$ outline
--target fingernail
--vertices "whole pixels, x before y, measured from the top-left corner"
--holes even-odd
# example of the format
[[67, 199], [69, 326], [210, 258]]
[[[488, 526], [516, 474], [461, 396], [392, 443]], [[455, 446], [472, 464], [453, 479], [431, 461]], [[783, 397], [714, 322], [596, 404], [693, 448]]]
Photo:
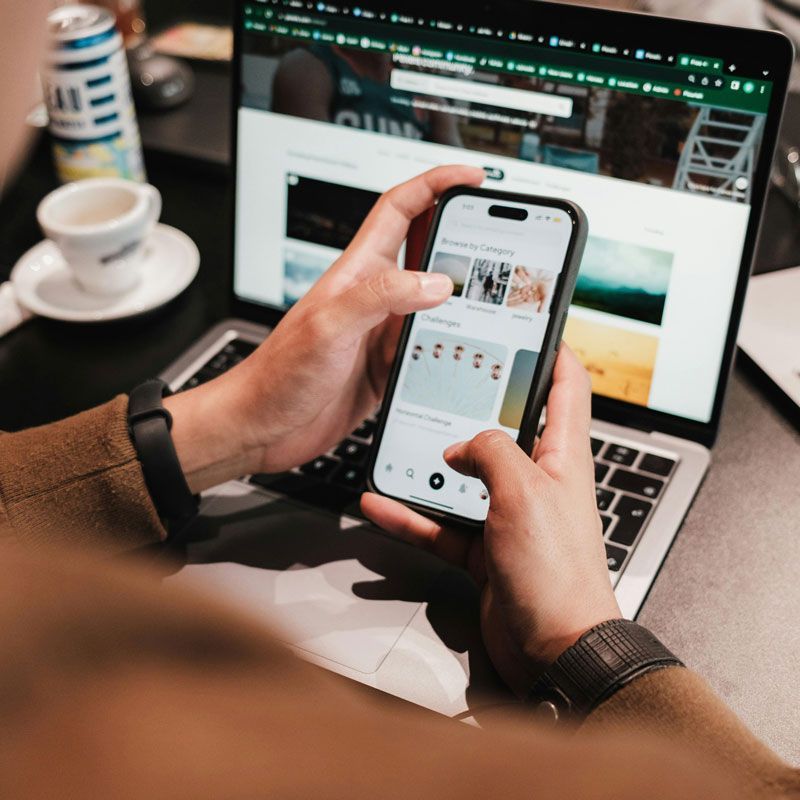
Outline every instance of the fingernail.
[[451, 278], [445, 274], [437, 273], [421, 272], [418, 275], [421, 291], [426, 295], [438, 298], [453, 291], [453, 284]]
[[458, 452], [466, 443], [462, 441], [451, 445], [446, 448], [443, 454], [444, 459], [447, 460], [452, 457], [456, 455]]

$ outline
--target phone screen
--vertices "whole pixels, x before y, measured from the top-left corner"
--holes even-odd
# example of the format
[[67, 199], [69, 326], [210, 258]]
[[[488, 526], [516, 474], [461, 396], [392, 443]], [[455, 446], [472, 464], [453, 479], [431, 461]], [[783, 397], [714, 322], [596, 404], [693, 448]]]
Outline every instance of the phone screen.
[[463, 477], [447, 466], [441, 454], [451, 443], [467, 440], [486, 429], [499, 428], [517, 439], [537, 362], [547, 333], [553, 297], [568, 254], [574, 220], [562, 209], [461, 193], [444, 202], [426, 270], [448, 274], [455, 284], [453, 294], [441, 307], [414, 315], [371, 476], [376, 489], [387, 495], [480, 523], [488, 514], [488, 492], [480, 480]]

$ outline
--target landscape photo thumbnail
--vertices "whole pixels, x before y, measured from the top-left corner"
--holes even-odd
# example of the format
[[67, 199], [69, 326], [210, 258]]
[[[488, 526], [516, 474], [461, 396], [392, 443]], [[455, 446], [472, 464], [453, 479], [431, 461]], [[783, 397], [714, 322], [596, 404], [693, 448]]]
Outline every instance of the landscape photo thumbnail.
[[674, 257], [673, 253], [666, 251], [598, 237], [589, 237], [573, 299], [574, 304], [610, 314], [657, 325], [661, 325]]
[[626, 330], [570, 315], [564, 333], [564, 339], [582, 362], [591, 377], [593, 392], [608, 397], [644, 406], [648, 405], [659, 343], [659, 338], [647, 334]]

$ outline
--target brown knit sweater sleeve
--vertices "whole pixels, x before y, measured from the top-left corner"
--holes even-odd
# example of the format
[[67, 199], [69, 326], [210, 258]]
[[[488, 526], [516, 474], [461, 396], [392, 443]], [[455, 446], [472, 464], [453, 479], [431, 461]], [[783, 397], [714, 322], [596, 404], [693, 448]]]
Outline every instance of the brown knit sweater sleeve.
[[723, 772], [733, 776], [747, 798], [800, 798], [800, 770], [790, 767], [752, 734], [700, 675], [688, 669], [670, 668], [653, 672], [638, 679], [618, 692], [596, 710], [581, 727], [578, 738], [593, 739], [600, 735], [659, 736], [695, 754], [697, 758], [718, 764]]
[[55, 544], [87, 546], [110, 553], [143, 545], [164, 538], [165, 531], [150, 499], [141, 468], [127, 430], [127, 397], [121, 395], [106, 404], [55, 423], [14, 433], [0, 434], [0, 531], [4, 537], [10, 536], [29, 550]]

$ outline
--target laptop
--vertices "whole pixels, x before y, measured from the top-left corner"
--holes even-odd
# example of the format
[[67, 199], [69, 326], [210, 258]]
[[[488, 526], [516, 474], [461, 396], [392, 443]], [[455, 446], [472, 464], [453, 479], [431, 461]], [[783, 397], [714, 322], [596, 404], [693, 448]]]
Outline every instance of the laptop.
[[[465, 4], [437, 0], [343, 5], [295, 0], [246, 0], [236, 6], [233, 114], [235, 183], [231, 302], [234, 316], [216, 326], [162, 374], [176, 392], [210, 380], [250, 354], [347, 245], [381, 191], [437, 164], [460, 162], [485, 167], [488, 184], [504, 190], [574, 199], [588, 214], [591, 233], [564, 337], [592, 376], [596, 497], [604, 528], [609, 574], [624, 615], [635, 619], [706, 473], [718, 428], [793, 55], [791, 43], [780, 34], [521, 0]], [[200, 517], [179, 537], [181, 567], [170, 580], [215, 589], [269, 622], [296, 652], [326, 668], [447, 715], [464, 718], [497, 702], [499, 685], [480, 644], [477, 591], [465, 574], [372, 528], [357, 511], [375, 420], [367, 418], [339, 445], [287, 474], [247, 476], [205, 494]]]

